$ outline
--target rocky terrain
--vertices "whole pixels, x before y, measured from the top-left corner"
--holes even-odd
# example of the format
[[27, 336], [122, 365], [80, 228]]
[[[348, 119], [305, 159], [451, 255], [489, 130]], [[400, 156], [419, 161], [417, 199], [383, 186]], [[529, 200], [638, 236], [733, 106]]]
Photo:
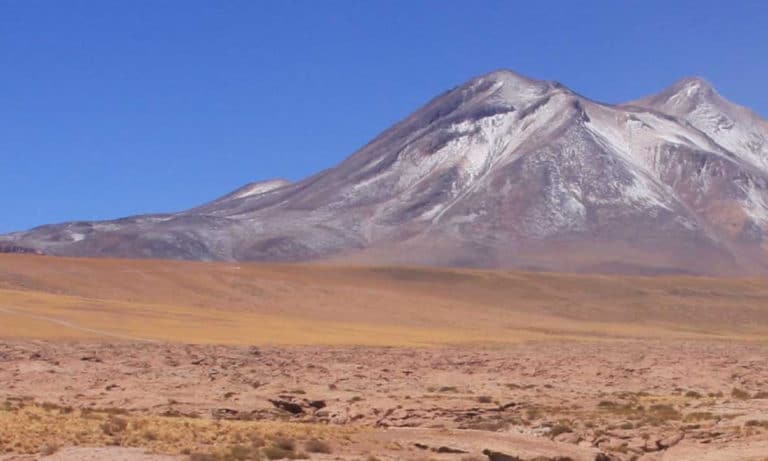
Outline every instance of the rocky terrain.
[[325, 259], [361, 262], [523, 268], [572, 271], [646, 273], [768, 274], [768, 123], [750, 110], [727, 101], [703, 79], [684, 79], [657, 95], [623, 105], [609, 105], [593, 101], [555, 82], [533, 80], [503, 69], [477, 78], [442, 94], [370, 142], [339, 165], [296, 183], [279, 180], [250, 184], [208, 204], [175, 214], [138, 216], [103, 222], [76, 222], [46, 226], [1, 237], [6, 244], [57, 255], [137, 257], [211, 260], [299, 261]]
[[[0, 450], [11, 460], [33, 459], [50, 450], [43, 459], [107, 459], [89, 453], [111, 449], [88, 446], [113, 446], [115, 459], [208, 459], [262, 459], [274, 445], [287, 446], [285, 456], [315, 459], [448, 460], [676, 460], [763, 461], [768, 455], [768, 350], [765, 345], [722, 342], [556, 342], [488, 348], [238, 347], [121, 343], [55, 343], [35, 341], [2, 341], [0, 353]], [[230, 454], [242, 450], [241, 458]]]
[[16, 245], [7, 243], [0, 243], [0, 253], [25, 254], [42, 254], [41, 251], [26, 247]]

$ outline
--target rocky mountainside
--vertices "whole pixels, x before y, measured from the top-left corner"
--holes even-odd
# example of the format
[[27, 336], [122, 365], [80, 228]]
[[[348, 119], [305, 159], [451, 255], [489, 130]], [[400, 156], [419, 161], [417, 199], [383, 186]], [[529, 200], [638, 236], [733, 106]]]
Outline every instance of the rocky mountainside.
[[585, 271], [726, 273], [768, 273], [768, 123], [751, 111], [727, 101], [702, 79], [684, 79], [660, 94], [619, 106], [594, 102], [557, 83], [533, 80], [505, 70], [478, 77], [441, 95], [370, 142], [339, 165], [299, 182], [273, 181], [251, 184], [208, 204], [176, 214], [139, 216], [104, 222], [77, 222], [46, 226], [1, 237], [6, 243], [60, 255], [143, 257], [222, 260], [297, 261], [329, 258], [357, 262], [455, 265]]

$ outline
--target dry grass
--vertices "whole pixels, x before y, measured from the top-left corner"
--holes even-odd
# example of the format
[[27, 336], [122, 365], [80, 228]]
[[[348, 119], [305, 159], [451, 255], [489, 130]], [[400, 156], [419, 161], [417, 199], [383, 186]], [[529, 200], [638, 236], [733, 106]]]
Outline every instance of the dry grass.
[[661, 426], [675, 421], [679, 421], [683, 419], [682, 413], [673, 405], [665, 403], [657, 403], [643, 404], [645, 400], [652, 402], [657, 399], [652, 397], [642, 396], [633, 396], [628, 403], [623, 403], [606, 400], [598, 403], [598, 409], [602, 412], [608, 412], [614, 415], [623, 417], [633, 422], [634, 427], [651, 426]]
[[[252, 457], [257, 453], [267, 455], [265, 450], [272, 448], [292, 453], [292, 459], [298, 459], [304, 454], [295, 451], [298, 444], [330, 439], [334, 437], [349, 437], [357, 433], [357, 429], [350, 427], [332, 427], [314, 424], [267, 421], [219, 421], [178, 417], [142, 416], [126, 415], [116, 416], [108, 411], [97, 410], [85, 411], [68, 411], [64, 408], [54, 409], [50, 406], [14, 402], [10, 409], [0, 410], [0, 453], [9, 452], [33, 454], [53, 450], [60, 446], [100, 446], [115, 445], [146, 448], [154, 452], [169, 454], [195, 454], [201, 460], [207, 457], [214, 460], [241, 459], [247, 452]], [[269, 440], [269, 446], [264, 448], [264, 440]]]
[[375, 268], [309, 265], [271, 265], [181, 262], [177, 261], [73, 259], [0, 254], [0, 310], [0, 337], [149, 339], [203, 343], [422, 345], [454, 343], [515, 342], [529, 340], [629, 337], [765, 339], [768, 328], [768, 285], [764, 280], [679, 277], [629, 277], [424, 268]]
[[686, 415], [684, 419], [687, 422], [692, 422], [712, 420], [717, 420], [721, 418], [712, 412], [704, 411], [700, 411], [698, 412], [693, 412]]

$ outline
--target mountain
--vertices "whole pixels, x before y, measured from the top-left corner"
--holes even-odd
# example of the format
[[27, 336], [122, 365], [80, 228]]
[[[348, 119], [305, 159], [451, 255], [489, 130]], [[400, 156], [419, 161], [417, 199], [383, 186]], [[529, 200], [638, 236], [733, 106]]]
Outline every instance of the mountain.
[[684, 79], [660, 94], [622, 105], [599, 104], [557, 83], [530, 79], [504, 69], [477, 78], [442, 94], [382, 134], [335, 167], [293, 184], [282, 180], [250, 184], [208, 204], [181, 213], [139, 216], [104, 222], [76, 222], [45, 226], [4, 236], [0, 241], [57, 255], [137, 257], [220, 260], [297, 261], [324, 259], [361, 262], [528, 268], [550, 270], [650, 273], [671, 272], [768, 274], [768, 121], [724, 99], [703, 79]]

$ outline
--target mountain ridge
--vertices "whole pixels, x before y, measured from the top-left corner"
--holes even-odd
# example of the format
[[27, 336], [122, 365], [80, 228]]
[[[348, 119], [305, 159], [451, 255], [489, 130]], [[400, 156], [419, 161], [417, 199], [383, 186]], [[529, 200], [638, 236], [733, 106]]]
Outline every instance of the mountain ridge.
[[531, 79], [508, 70], [496, 70], [444, 92], [370, 141], [336, 166], [298, 182], [280, 180], [252, 183], [206, 204], [179, 213], [132, 217], [114, 221], [58, 224], [4, 236], [1, 240], [53, 254], [219, 260], [297, 261], [328, 258], [367, 262], [630, 272], [768, 273], [768, 123], [750, 110], [723, 99], [709, 83], [698, 77], [682, 79], [660, 93], [617, 106], [593, 101], [556, 82]]

